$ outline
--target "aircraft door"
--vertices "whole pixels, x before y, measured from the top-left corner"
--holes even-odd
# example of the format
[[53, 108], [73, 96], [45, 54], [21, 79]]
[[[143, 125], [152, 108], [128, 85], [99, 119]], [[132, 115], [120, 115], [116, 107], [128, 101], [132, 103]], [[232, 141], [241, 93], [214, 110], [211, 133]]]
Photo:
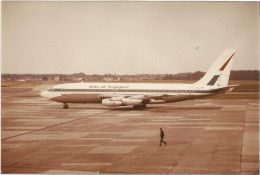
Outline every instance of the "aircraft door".
[[66, 89], [65, 88], [61, 88], [61, 95], [66, 95]]

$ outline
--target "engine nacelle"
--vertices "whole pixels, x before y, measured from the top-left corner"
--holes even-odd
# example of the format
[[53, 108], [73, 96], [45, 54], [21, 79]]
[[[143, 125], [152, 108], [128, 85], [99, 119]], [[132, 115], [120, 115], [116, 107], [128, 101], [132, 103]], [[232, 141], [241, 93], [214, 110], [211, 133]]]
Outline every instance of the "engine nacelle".
[[113, 101], [109, 99], [103, 99], [102, 101], [102, 105], [111, 107], [122, 106], [122, 104], [123, 106], [122, 101]]
[[125, 105], [143, 105], [143, 100], [139, 99], [135, 99], [123, 98], [122, 100], [122, 104]]
[[121, 101], [124, 97], [125, 96], [121, 96], [117, 97], [112, 97], [110, 98], [112, 102], [113, 101]]
[[151, 99], [149, 102], [149, 104], [159, 104], [166, 103], [166, 101], [162, 100], [157, 100]]
[[146, 97], [146, 95], [136, 95], [128, 97], [128, 99], [145, 99]]

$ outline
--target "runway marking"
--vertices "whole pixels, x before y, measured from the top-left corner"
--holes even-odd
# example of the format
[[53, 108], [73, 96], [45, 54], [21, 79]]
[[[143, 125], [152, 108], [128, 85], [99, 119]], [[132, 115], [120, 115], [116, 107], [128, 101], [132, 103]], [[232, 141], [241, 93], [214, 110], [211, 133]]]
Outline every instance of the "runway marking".
[[246, 110], [246, 105], [223, 105], [222, 109], [220, 110]]
[[36, 119], [17, 119], [10, 121], [13, 122], [28, 122], [33, 123], [34, 121], [38, 123], [42, 121], [43, 122], [47, 123], [51, 123], [66, 122], [71, 121], [71, 119], [40, 119], [34, 118]]
[[217, 114], [204, 114], [206, 113], [200, 114], [196, 114], [190, 113], [186, 115], [189, 116], [193, 116], [197, 117], [206, 116], [215, 116]]
[[143, 142], [147, 140], [148, 140], [148, 138], [146, 139], [127, 139], [123, 138], [119, 138], [111, 141], [112, 142]]
[[122, 134], [126, 132], [124, 132], [90, 132], [90, 134]]
[[212, 106], [217, 107], [215, 106], [219, 107], [219, 105], [214, 105], [211, 103], [203, 103], [199, 104], [194, 104], [194, 106]]
[[98, 121], [95, 123], [109, 123], [122, 122], [128, 120], [128, 118], [109, 118], [111, 119], [100, 120], [102, 121]]
[[86, 144], [82, 145], [84, 144], [79, 145], [81, 144], [76, 145], [78, 144], [73, 145], [69, 144], [65, 144], [61, 146], [75, 147], [80, 147], [85, 146], [83, 147], [88, 146], [101, 146], [97, 144]]
[[[194, 125], [199, 124], [208, 124], [211, 122], [203, 123], [185, 123], [187, 122], [179, 123], [174, 123], [170, 122], [172, 123], [168, 122], [166, 123], [133, 123], [136, 125], [179, 125], [192, 124], [196, 124]], [[131, 124], [133, 124], [132, 122]]]
[[7, 139], [11, 137], [15, 137], [16, 135], [20, 135], [28, 133], [28, 131], [2, 131], [1, 134], [2, 140]]
[[139, 116], [143, 114], [141, 114], [117, 114], [117, 116]]
[[233, 124], [244, 124], [242, 123], [213, 123], [209, 121], [210, 122], [205, 123], [207, 122], [203, 123], [185, 123], [187, 122], [179, 123], [135, 123], [135, 125], [166, 125], [164, 124], [171, 125], [187, 125], [185, 124], [191, 125], [189, 124], [194, 125], [202, 124], [200, 125], [215, 124], [224, 124], [228, 125]]
[[80, 171], [66, 170], [61, 170], [51, 169], [53, 170], [49, 170], [42, 173], [47, 174], [97, 174], [97, 172], [85, 171]]
[[93, 114], [94, 113], [99, 113], [104, 111], [108, 111], [106, 110], [82, 110], [84, 111], [79, 111], [74, 113], [81, 114], [85, 114], [88, 113], [86, 114], [91, 113]]
[[213, 119], [182, 119], [179, 121], [186, 121], [193, 120], [197, 120], [202, 121], [200, 120], [204, 121], [202, 120], [210, 121]]
[[60, 133], [56, 135], [52, 135], [49, 137], [47, 138], [50, 139], [64, 140], [69, 139], [77, 139], [88, 135], [90, 133], [86, 132], [62, 132], [64, 133]]
[[25, 126], [21, 127], [17, 126], [14, 126], [10, 127], [2, 127], [2, 129], [6, 130], [4, 131], [8, 130], [12, 130], [15, 129], [20, 130], [18, 129], [22, 130], [33, 129], [39, 129], [44, 127], [45, 126], [39, 127], [33, 127], [27, 126], [29, 127]]
[[175, 116], [168, 117], [164, 117], [158, 116], [160, 117], [148, 117], [151, 119], [155, 119], [153, 118], [158, 119], [158, 118], [161, 119], [165, 118], [170, 119], [181, 119], [185, 117], [173, 117]]
[[83, 147], [90, 146], [101, 146], [96, 144], [92, 144], [86, 145], [88, 144], [84, 145], [73, 145], [65, 144], [61, 146], [65, 146], [72, 147], [70, 146], [75, 147], [82, 147], [85, 146]]
[[162, 120], [164, 119], [153, 119], [152, 121], [156, 122], [160, 122], [161, 120], [161, 122], [166, 121], [171, 121], [169, 122], [175, 121], [179, 121], [183, 119], [171, 119], [173, 120], [168, 119]]
[[24, 145], [25, 144], [4, 144], [3, 146], [2, 144], [2, 149], [7, 148], [18, 148]]
[[87, 117], [90, 119], [111, 119], [111, 117], [102, 117], [97, 116], [93, 117]]
[[156, 130], [134, 130], [136, 131], [131, 131], [126, 133], [121, 136], [123, 137], [152, 137], [157, 134], [158, 134], [158, 131]]
[[77, 140], [110, 140], [116, 138], [114, 137], [112, 138], [77, 138]]
[[[244, 162], [242, 162], [241, 165], [241, 170], [240, 168], [241, 174], [258, 174], [259, 172], [259, 163]], [[250, 173], [243, 173], [245, 172], [252, 172]]]
[[52, 136], [52, 134], [32, 134], [34, 133], [27, 134], [26, 132], [26, 135], [22, 134], [24, 135], [20, 135], [20, 137], [17, 137], [7, 138], [10, 139], [13, 141], [15, 140], [16, 141], [31, 140], [38, 140], [49, 139], [50, 136]]
[[203, 130], [243, 130], [243, 127], [207, 127]]
[[238, 109], [229, 108], [225, 109], [221, 109], [221, 110], [226, 111], [236, 111], [234, 110], [239, 111], [245, 111], [245, 109]]
[[[54, 119], [56, 117], [40, 117], [36, 116], [38, 117], [33, 116], [35, 117], [29, 116], [25, 117], [28, 119], [28, 118], [37, 119]], [[30, 112], [31, 112], [31, 111], [30, 110]]]
[[169, 128], [201, 128], [202, 129], [206, 127], [185, 127], [181, 126], [179, 127], [166, 127]]
[[[1, 141], [5, 141], [5, 140], [17, 137], [22, 136], [26, 134], [28, 134], [38, 131], [43, 130], [49, 128], [55, 127], [58, 126], [72, 122], [84, 119], [87, 117], [85, 116], [80, 118], [79, 118], [68, 121], [61, 123], [49, 126], [36, 130], [30, 131], [26, 131], [22, 133], [17, 135], [11, 136], [4, 138], [1, 139]], [[109, 110], [111, 111], [106, 111], [102, 113], [95, 114], [93, 115], [97, 115], [107, 113], [112, 111], [114, 110]]]
[[97, 154], [109, 153], [120, 154], [127, 154], [129, 153], [137, 147], [138, 146], [102, 146], [95, 148], [89, 151], [88, 154], [94, 153]]
[[34, 132], [36, 133], [32, 133], [35, 134], [60, 134], [60, 132]]
[[64, 163], [60, 165], [63, 166], [87, 166], [89, 165], [93, 166], [100, 165], [104, 165], [109, 166], [107, 165], [112, 165], [112, 163]]

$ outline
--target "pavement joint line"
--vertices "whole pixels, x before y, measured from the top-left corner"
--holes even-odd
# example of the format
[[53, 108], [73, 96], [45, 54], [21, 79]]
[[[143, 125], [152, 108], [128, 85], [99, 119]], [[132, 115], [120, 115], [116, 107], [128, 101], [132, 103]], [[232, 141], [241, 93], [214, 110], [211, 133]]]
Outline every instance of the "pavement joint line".
[[[14, 138], [19, 136], [31, 133], [42, 130], [49, 128], [55, 127], [61, 125], [65, 124], [79, 120], [86, 118], [87, 117], [82, 117], [80, 118], [79, 118], [72, 120], [61, 123], [54, 125], [53, 125], [39, 129], [31, 131], [17, 135], [8, 137], [6, 138], [1, 139], [2, 142], [8, 139]], [[98, 115], [106, 113], [113, 111], [115, 110], [112, 110], [114, 109], [110, 110], [100, 113], [91, 115], [92, 116]]]
[[[243, 144], [244, 136], [245, 132], [244, 134], [245, 130], [246, 118], [246, 108], [245, 110], [244, 113], [245, 111], [244, 119], [243, 132], [242, 140], [241, 144], [242, 142], [241, 148], [240, 161], [240, 165], [239, 174], [241, 174], [242, 159], [243, 151], [242, 153], [243, 148]], [[247, 106], [246, 107], [247, 109]]]
[[[79, 118], [71, 121], [64, 122], [56, 125], [54, 125], [47, 127], [37, 130], [32, 131], [22, 134], [14, 136], [8, 138], [4, 138], [7, 139], [16, 137], [26, 134], [36, 132], [40, 130], [45, 129], [52, 127], [53, 127], [64, 124], [75, 121], [82, 119], [86, 118], [85, 117], [81, 117], [83, 118]], [[55, 146], [54, 147], [47, 150], [40, 152], [43, 153], [50, 151], [48, 150], [54, 149], [60, 146], [66, 145], [66, 144], [71, 142], [71, 140], [69, 140], [65, 142]], [[32, 155], [32, 156], [24, 158], [23, 160], [20, 160], [11, 164], [5, 167], [9, 167], [23, 161], [31, 158], [35, 156], [37, 156], [36, 152], [35, 154]], [[111, 110], [109, 110], [104, 112], [91, 115], [90, 116], [90, 117], [101, 114], [108, 113], [114, 111], [113, 109]], [[105, 167], [101, 170], [98, 171], [104, 171], [102, 170], [108, 167], [106, 167]], [[132, 116], [131, 118], [132, 118], [136, 116]], [[61, 169], [64, 170], [68, 170], [66, 169]], [[46, 170], [50, 170], [52, 169], [48, 169]], [[24, 167], [19, 167], [22, 168]], [[128, 154], [130, 154], [129, 152]], [[43, 167], [42, 169], [44, 169]]]
[[[59, 169], [55, 169], [51, 168], [51, 169], [40, 167], [30, 166], [26, 166], [20, 167], [22, 166], [18, 166], [14, 168], [23, 168], [21, 169], [27, 168], [31, 168], [40, 169], [48, 171], [53, 170], [62, 170], [69, 171], [73, 171], [73, 170], [68, 169], [59, 167]], [[95, 173], [97, 172], [91, 171], [75, 170], [75, 171], [84, 172], [91, 172]], [[2, 166], [2, 168], [5, 167], [10, 167], [8, 166]], [[18, 172], [17, 174], [19, 174]], [[43, 173], [44, 175], [44, 172]]]
[[[171, 174], [169, 173], [174, 169], [174, 165], [176, 166], [180, 160], [185, 154], [185, 152], [186, 154], [188, 150], [189, 151], [194, 143], [197, 139], [204, 131], [204, 129], [200, 131], [194, 139], [187, 147], [187, 149], [182, 153], [184, 154], [181, 154], [179, 158], [177, 160], [175, 164], [174, 163], [173, 165], [170, 170], [169, 170], [167, 174]], [[209, 122], [205, 128], [209, 126], [208, 125], [212, 122]]]
[[[35, 167], [35, 166], [22, 166], [22, 167], [21, 166], [16, 166], [16, 167], [14, 167], [15, 170], [16, 168], [21, 168], [24, 169], [25, 168], [26, 169], [26, 168], [35, 168], [35, 169], [51, 170], [51, 169], [43, 168], [43, 167]], [[6, 167], [7, 168], [10, 167], [10, 165], [9, 166], [2, 166], [1, 169], [3, 169], [3, 167]], [[9, 174], [9, 173], [6, 173], [6, 174]], [[19, 174], [19, 173], [16, 173], [16, 174]], [[15, 174], [15, 173], [14, 174]]]
[[[66, 145], [66, 144], [71, 142], [71, 140], [69, 140], [65, 142], [57, 145], [52, 148], [46, 150], [41, 152], [42, 153], [48, 152], [49, 150], [54, 149], [60, 146]], [[35, 156], [37, 156], [36, 152], [35, 154], [32, 155], [32, 156], [24, 158], [25, 159], [20, 160], [9, 165], [6, 167], [9, 167], [13, 165], [26, 160], [31, 158]], [[72, 121], [79, 120], [84, 118], [86, 117], [81, 117], [83, 118], [75, 119], [75, 120], [66, 122], [65, 123], [61, 123], [58, 125], [60, 125], [70, 122], [74, 122]], [[93, 114], [96, 115], [107, 113], [112, 111], [114, 110], [109, 110], [111, 111], [107, 111], [97, 114]], [[39, 130], [34, 130], [36, 131], [27, 132], [30, 133], [35, 132]], [[49, 127], [48, 127], [42, 129], [50, 128], [50, 127], [54, 127], [54, 125]], [[17, 137], [21, 135], [23, 135], [25, 134], [20, 134], [20, 135], [14, 136]], [[46, 170], [50, 170], [52, 169], [48, 169]], [[55, 126], [57, 126], [56, 124]], [[24, 133], [26, 134], [28, 133]]]
[[[205, 130], [205, 124], [201, 125], [185, 125], [185, 122], [200, 122], [183, 120], [183, 125], [168, 125], [167, 128], [177, 128], [178, 132], [186, 131], [180, 139], [190, 135], [193, 131], [191, 128], [196, 127], [195, 134], [186, 142], [178, 141], [173, 138], [174, 144], [167, 149], [158, 149], [157, 143], [155, 144], [159, 153], [162, 152], [170, 157], [163, 162], [159, 160], [150, 144], [157, 142], [157, 136], [154, 137], [154, 141], [145, 145], [136, 143], [130, 145], [140, 147], [148, 146], [147, 158], [157, 159], [156, 162], [148, 163], [147, 161], [137, 162], [143, 155], [138, 153], [143, 153], [142, 149], [130, 153], [129, 159], [119, 160], [127, 154], [112, 155], [104, 154], [104, 156], [114, 157], [111, 159], [98, 159], [98, 162], [115, 162], [114, 164], [100, 167], [84, 166], [74, 167], [68, 166], [64, 167], [60, 167], [61, 163], [78, 162], [93, 162], [91, 158], [89, 161], [82, 160], [87, 156], [89, 151], [97, 146], [115, 146], [114, 149], [117, 150], [117, 144], [112, 144], [108, 142], [85, 141], [73, 142], [79, 138], [87, 137], [93, 137], [96, 135], [89, 135], [83, 136], [76, 134], [76, 137], [69, 140], [58, 140], [67, 138], [66, 132], [84, 132], [82, 135], [96, 131], [114, 132], [119, 130], [125, 133], [135, 130], [142, 130], [144, 125], [137, 125], [133, 123], [128, 124], [116, 119], [115, 124], [109, 123], [105, 125], [101, 124], [96, 127], [86, 128], [85, 126], [89, 121], [95, 124], [99, 121], [103, 121], [102, 116], [108, 116], [107, 118], [119, 116], [122, 118], [135, 118], [132, 114], [126, 117], [120, 115], [122, 112], [130, 114], [138, 112], [143, 115], [137, 117], [136, 122], [143, 122], [152, 115], [159, 116], [164, 116], [164, 111], [159, 108], [151, 108], [151, 111], [141, 111], [118, 110], [88, 118], [90, 116], [95, 115], [91, 112], [85, 112], [86, 114], [82, 112], [76, 113], [76, 111], [83, 111], [85, 109], [69, 110], [69, 114], [74, 113], [78, 116], [65, 115], [66, 112], [61, 112], [62, 119], [64, 115], [70, 120], [78, 119], [85, 116], [85, 119], [80, 120], [48, 129], [32, 133], [3, 142], [5, 148], [8, 148], [5, 157], [6, 163], [4, 167], [4, 171], [9, 172], [22, 172], [27, 171], [27, 173], [34, 172], [52, 174], [58, 174], [69, 173], [73, 174], [84, 173], [109, 173], [125, 173], [127, 167], [127, 172], [144, 173], [154, 173], [151, 169], [153, 168], [160, 173], [176, 173], [187, 172], [194, 173], [198, 172], [211, 173], [216, 172], [225, 174], [225, 171], [232, 173], [252, 173], [259, 174], [259, 169], [256, 164], [259, 163], [257, 150], [256, 139], [258, 135], [255, 129], [259, 130], [259, 121], [257, 115], [260, 109], [253, 106], [248, 102], [256, 102], [259, 106], [259, 100], [248, 100], [234, 101], [234, 106], [241, 106], [241, 104], [246, 104], [242, 111], [223, 111], [217, 110], [212, 111], [198, 110], [199, 111], [191, 110], [194, 115], [189, 115], [189, 109], [180, 111], [166, 110], [172, 115], [181, 115], [187, 118], [212, 118], [212, 120], [206, 128], [217, 127], [242, 127], [239, 131], [232, 132], [226, 138], [224, 134], [230, 131], [217, 131], [213, 130], [209, 131]], [[4, 113], [7, 126], [15, 124], [14, 126], [30, 126], [25, 123], [12, 124], [12, 120], [19, 117], [17, 112], [21, 111], [27, 106], [21, 107], [15, 111], [7, 107], [12, 103], [4, 105], [8, 110]], [[217, 156], [220, 152], [220, 157], [213, 156], [211, 160], [203, 156], [201, 160], [198, 160], [198, 166], [193, 164], [190, 158], [194, 159], [193, 154], [198, 155], [203, 147], [198, 146], [213, 147], [208, 150], [209, 155], [213, 155], [216, 148], [217, 150]], [[37, 109], [46, 116], [50, 116], [52, 112], [58, 106], [44, 105], [41, 111], [39, 107], [43, 101], [37, 100], [37, 106], [31, 114], [26, 108], [24, 117], [35, 115]], [[48, 161], [56, 158], [56, 151], [62, 151], [66, 149], [64, 153], [72, 153], [71, 158], [69, 154], [67, 159], [63, 159], [62, 154], [60, 154], [62, 161], [57, 160], [54, 166], [48, 166]], [[65, 137], [57, 138], [58, 142], [54, 140], [49, 140], [53, 134], [44, 136], [39, 135], [39, 140], [33, 140], [38, 137], [36, 133], [59, 131]], [[25, 145], [19, 150], [10, 149], [15, 151], [9, 153], [9, 148], [8, 144], [18, 145], [16, 143], [21, 143]], [[233, 104], [233, 99], [225, 101], [216, 100], [218, 104], [225, 105]], [[107, 111], [90, 105], [85, 111], [93, 109], [101, 113]], [[69, 121], [63, 120], [58, 123], [54, 123], [38, 125], [32, 125], [46, 127]], [[145, 125], [144, 130], [152, 130], [155, 125]], [[217, 140], [227, 142], [228, 148], [222, 150], [223, 144]], [[97, 135], [97, 137], [103, 137], [110, 136], [119, 138], [122, 136], [114, 135]], [[129, 160], [134, 163], [133, 170], [129, 171]], [[8, 133], [4, 136], [9, 137], [22, 133], [15, 132], [11, 134]], [[79, 145], [71, 145], [74, 147], [65, 148], [68, 144], [80, 144], [84, 147], [79, 147]], [[99, 143], [101, 144], [89, 147], [88, 143]], [[209, 162], [213, 169], [203, 166]], [[33, 139], [28, 141], [24, 140], [32, 135]], [[183, 102], [184, 105], [193, 104], [193, 102]], [[171, 109], [170, 105], [165, 104], [166, 109]], [[225, 154], [232, 150], [232, 156]], [[81, 156], [82, 151], [74, 151], [74, 149], [80, 149], [84, 152]], [[19, 162], [18, 160], [26, 158], [26, 161]], [[45, 110], [51, 107], [51, 113]], [[129, 144], [124, 142], [121, 146], [126, 146]], [[27, 132], [41, 128], [33, 128], [35, 129], [24, 131]], [[45, 158], [41, 158], [44, 154], [48, 154]], [[156, 167], [157, 162], [163, 164]], [[22, 157], [14, 158], [17, 154]], [[55, 114], [55, 120], [59, 117]], [[209, 143], [206, 139], [212, 139]], [[69, 124], [69, 128], [64, 126]], [[88, 172], [91, 168], [93, 172]], [[8, 101], [16, 100], [14, 98]], [[166, 120], [169, 118], [160, 118]], [[41, 145], [47, 145], [42, 148]], [[214, 113], [213, 117], [210, 113]], [[201, 122], [209, 122], [206, 120]], [[116, 125], [116, 129], [112, 127]], [[24, 168], [29, 166], [32, 168]], [[99, 171], [104, 168], [104, 171]], [[246, 116], [244, 111], [246, 109]], [[62, 169], [69, 169], [63, 171]]]
[[[51, 170], [60, 170], [71, 171], [84, 172], [88, 172], [84, 174], [89, 174], [90, 171], [92, 175], [93, 174], [97, 174], [97, 172], [89, 170], [73, 170], [66, 168], [59, 167], [59, 169], [54, 169], [56, 168], [51, 169], [47, 169], [50, 171]], [[52, 174], [54, 174], [53, 172]], [[57, 174], [56, 172], [55, 174]]]
[[[116, 173], [112, 173], [110, 172], [106, 173], [104, 172], [105, 170], [106, 169], [110, 167], [105, 167], [101, 170], [98, 171], [101, 172], [103, 174], [114, 174]], [[142, 143], [138, 143], [140, 144], [137, 144], [136, 148], [135, 148], [130, 152], [124, 155], [126, 156], [131, 154], [131, 152], [132, 152], [138, 148], [138, 146]], [[125, 158], [123, 156], [122, 158], [117, 158], [119, 159], [114, 161], [113, 160], [112, 165], [117, 162]], [[155, 136], [150, 136], [149, 139], [146, 140], [149, 140], [151, 139]], [[123, 173], [118, 173], [121, 174], [125, 174]], [[135, 156], [135, 154], [132, 155]]]
[[[62, 146], [72, 141], [70, 140], [69, 140], [65, 142], [57, 145], [52, 148], [48, 149], [44, 151], [39, 152], [41, 153], [45, 153], [48, 152], [48, 151], [56, 148], [60, 146]], [[34, 154], [28, 157], [23, 158], [25, 159], [19, 160], [18, 161], [11, 164], [8, 166], [11, 166], [20, 162], [24, 161], [28, 159], [32, 159], [31, 158], [38, 155], [38, 153], [34, 153]], [[38, 140], [37, 142], [39, 142]]]

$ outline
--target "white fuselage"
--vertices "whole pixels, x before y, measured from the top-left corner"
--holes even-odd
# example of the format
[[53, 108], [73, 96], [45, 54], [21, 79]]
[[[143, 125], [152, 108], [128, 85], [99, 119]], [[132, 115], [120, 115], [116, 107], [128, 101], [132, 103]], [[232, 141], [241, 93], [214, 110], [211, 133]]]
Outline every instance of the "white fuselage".
[[64, 103], [98, 103], [102, 102], [102, 99], [109, 98], [114, 98], [116, 102], [116, 98], [125, 97], [133, 97], [136, 99], [143, 99], [147, 98], [147, 104], [156, 103], [167, 103], [197, 98], [204, 96], [209, 96], [221, 92], [211, 86], [194, 86], [194, 84], [187, 84], [147, 83], [70, 83], [68, 84], [62, 84], [54, 86], [47, 91], [42, 92], [42, 96], [54, 101]]
[[112, 107], [133, 105], [133, 107], [146, 107], [146, 104], [150, 104], [167, 103], [181, 101], [222, 93], [233, 86], [228, 86], [228, 84], [232, 61], [235, 51], [232, 49], [226, 49], [217, 59], [206, 73], [200, 80], [193, 84], [183, 84], [161, 83], [74, 83], [57, 85], [48, 90], [41, 93], [42, 96], [54, 101], [64, 103], [64, 108], [68, 108], [67, 103], [102, 103], [103, 105]]

